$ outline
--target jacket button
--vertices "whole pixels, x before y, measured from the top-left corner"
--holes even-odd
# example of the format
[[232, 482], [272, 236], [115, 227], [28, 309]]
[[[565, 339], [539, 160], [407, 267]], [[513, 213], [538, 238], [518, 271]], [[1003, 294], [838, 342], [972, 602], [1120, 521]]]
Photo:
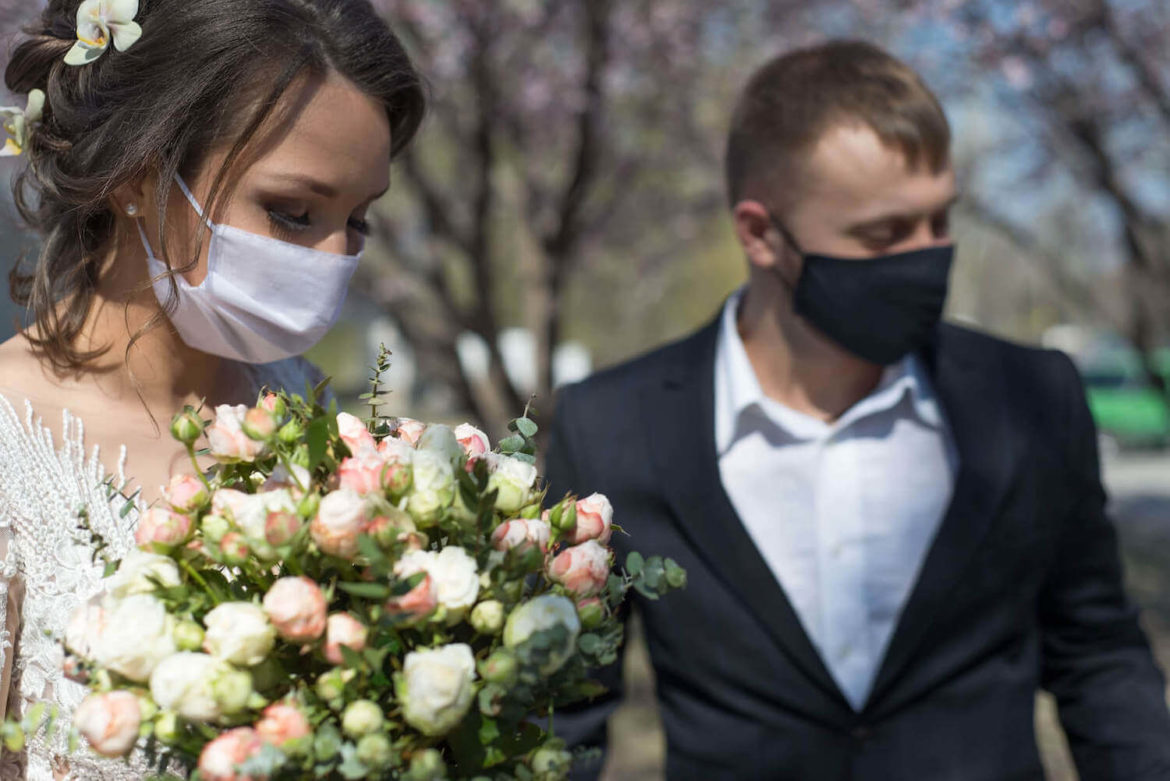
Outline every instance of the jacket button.
[[864, 725], [860, 725], [855, 727], [851, 730], [851, 734], [854, 739], [861, 741], [869, 740], [873, 735], [873, 729]]

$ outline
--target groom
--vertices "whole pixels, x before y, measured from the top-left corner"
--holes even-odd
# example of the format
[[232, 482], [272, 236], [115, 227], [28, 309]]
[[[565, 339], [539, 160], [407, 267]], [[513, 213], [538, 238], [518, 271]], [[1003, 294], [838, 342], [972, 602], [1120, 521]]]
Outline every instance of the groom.
[[[608, 493], [629, 536], [615, 535], [620, 562], [626, 546], [674, 558], [689, 571], [688, 588], [659, 602], [640, 601], [667, 739], [670, 779], [788, 779], [803, 781], [1014, 781], [1043, 778], [1033, 728], [1035, 691], [1053, 692], [1082, 780], [1170, 779], [1170, 728], [1163, 683], [1124, 591], [1114, 529], [1105, 515], [1093, 427], [1076, 370], [1063, 354], [1025, 348], [940, 322], [953, 251], [947, 215], [956, 195], [947, 121], [935, 97], [909, 67], [864, 42], [834, 42], [773, 59], [751, 78], [732, 117], [726, 164], [734, 227], [750, 266], [750, 279], [713, 322], [684, 340], [562, 391], [547, 468], [553, 491]], [[556, 717], [557, 732], [574, 744], [604, 747], [607, 717], [621, 700], [619, 670], [604, 675], [612, 693]]]

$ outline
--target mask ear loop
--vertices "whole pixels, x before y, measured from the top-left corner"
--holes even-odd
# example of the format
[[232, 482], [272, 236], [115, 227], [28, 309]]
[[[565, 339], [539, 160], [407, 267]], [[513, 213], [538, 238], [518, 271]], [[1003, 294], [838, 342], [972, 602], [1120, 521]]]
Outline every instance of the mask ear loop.
[[214, 225], [209, 218], [205, 215], [203, 207], [199, 203], [181, 176], [177, 172], [175, 175], [175, 181], [190, 204], [207, 225], [210, 228], [214, 229]]
[[[779, 219], [769, 210], [767, 213], [770, 220], [777, 231], [786, 244], [790, 245], [801, 257], [803, 263], [805, 258], [805, 253], [793, 235]], [[781, 272], [778, 265], [773, 264], [773, 270], [783, 286], [790, 292], [795, 292], [796, 287], [796, 283], [790, 283]]]

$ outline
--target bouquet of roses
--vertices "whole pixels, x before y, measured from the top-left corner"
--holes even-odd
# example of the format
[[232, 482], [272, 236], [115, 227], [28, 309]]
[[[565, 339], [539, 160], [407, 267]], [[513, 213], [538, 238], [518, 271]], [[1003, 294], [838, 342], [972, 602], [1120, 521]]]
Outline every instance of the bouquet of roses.
[[685, 572], [671, 561], [631, 554], [622, 573], [611, 571], [612, 508], [605, 496], [566, 497], [546, 509], [534, 458], [536, 426], [526, 414], [509, 426], [513, 434], [493, 448], [485, 434], [469, 425], [452, 428], [378, 416], [377, 383], [384, 361], [374, 379], [373, 418], [366, 422], [320, 402], [325, 383], [301, 396], [266, 393], [254, 408], [219, 406], [211, 422], [189, 407], [175, 417], [170, 430], [192, 458], [210, 453], [217, 466], [172, 480], [163, 505], [144, 511], [136, 534], [137, 550], [109, 564], [106, 593], [74, 616], [64, 638], [67, 672], [92, 691], [75, 713], [74, 726], [96, 753], [123, 756], [139, 745], [161, 768], [181, 764], [199, 781], [456, 777], [556, 779], [566, 777], [573, 757], [533, 720], [561, 705], [599, 693], [588, 670], [614, 662], [623, 631], [614, 614], [631, 587], [652, 598], [685, 583]]

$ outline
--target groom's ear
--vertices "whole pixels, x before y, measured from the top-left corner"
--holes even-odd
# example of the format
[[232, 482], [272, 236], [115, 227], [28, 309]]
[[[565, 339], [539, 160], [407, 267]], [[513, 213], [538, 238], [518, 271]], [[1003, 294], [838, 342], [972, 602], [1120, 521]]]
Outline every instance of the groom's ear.
[[732, 211], [735, 234], [749, 262], [753, 267], [761, 269], [770, 269], [776, 266], [779, 258], [779, 253], [783, 251], [784, 244], [769, 215], [768, 209], [761, 202], [752, 200], [742, 200], [735, 204]]

